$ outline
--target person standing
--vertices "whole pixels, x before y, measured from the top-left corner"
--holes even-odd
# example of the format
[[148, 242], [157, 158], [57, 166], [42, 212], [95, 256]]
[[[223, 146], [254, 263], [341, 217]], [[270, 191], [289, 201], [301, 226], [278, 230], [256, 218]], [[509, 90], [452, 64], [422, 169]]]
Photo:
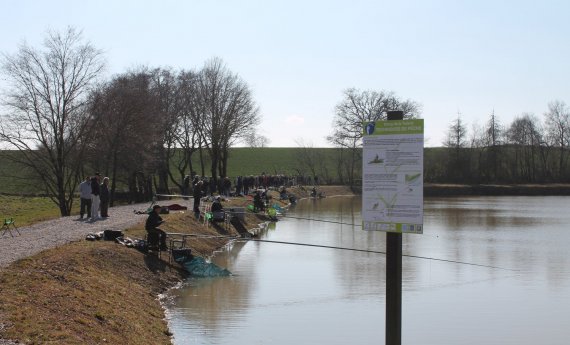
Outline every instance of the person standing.
[[193, 210], [197, 217], [198, 216], [199, 216], [200, 211], [199, 207], [200, 205], [200, 201], [203, 195], [202, 189], [203, 181], [199, 180], [194, 187], [193, 196], [194, 202], [193, 206]]
[[[229, 177], [225, 177], [223, 180], [222, 187], [223, 185], [223, 194], [225, 197], [229, 197], [231, 192], [231, 181]], [[221, 192], [220, 194], [222, 194]]]
[[236, 180], [236, 196], [238, 196], [242, 195], [243, 182], [242, 177], [243, 176], [239, 175]]
[[99, 212], [100, 200], [100, 187], [99, 183], [100, 175], [101, 174], [97, 173], [91, 179], [91, 220], [93, 221], [99, 218], [98, 216]]
[[91, 217], [91, 189], [90, 178], [91, 177], [87, 176], [84, 181], [80, 183], [79, 187], [80, 193], [80, 219], [83, 219], [84, 214], [86, 213], [87, 219]]
[[109, 178], [104, 176], [103, 181], [103, 182], [100, 186], [100, 209], [101, 217], [105, 218], [109, 217], [108, 212], [109, 205], [110, 199], [110, 194], [108, 186], [109, 182]]
[[187, 200], [190, 198], [186, 197], [190, 192], [190, 182], [191, 177], [188, 175], [187, 174], [183, 180], [182, 189], [182, 194], [184, 195], [183, 200]]

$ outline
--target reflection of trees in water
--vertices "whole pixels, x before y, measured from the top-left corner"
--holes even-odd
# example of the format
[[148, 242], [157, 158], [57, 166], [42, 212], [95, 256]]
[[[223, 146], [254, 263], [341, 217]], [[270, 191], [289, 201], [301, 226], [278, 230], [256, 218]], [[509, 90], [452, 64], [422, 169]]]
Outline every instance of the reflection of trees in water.
[[[568, 237], [562, 229], [565, 228], [568, 201], [555, 198], [515, 197], [469, 197], [467, 198], [435, 198], [427, 200], [425, 210], [425, 234], [430, 234], [429, 223], [433, 223], [437, 232], [437, 241], [430, 237], [421, 239], [432, 243], [435, 250], [431, 256], [460, 261], [515, 269], [519, 271], [525, 281], [531, 281], [543, 276], [551, 286], [565, 284], [568, 280], [568, 260], [564, 243], [568, 243]], [[481, 273], [497, 279], [504, 277], [505, 271], [485, 269]], [[459, 278], [465, 266], [457, 265], [451, 268]], [[425, 243], [417, 242], [416, 247], [425, 247]]]
[[431, 210], [431, 216], [439, 217], [446, 226], [451, 230], [458, 230], [466, 226], [465, 225], [482, 227], [491, 230], [500, 227], [526, 227], [534, 225], [538, 223], [537, 219], [528, 216], [523, 213], [520, 215], [505, 214], [505, 211], [494, 209], [476, 209], [454, 208], [450, 207]]
[[[424, 235], [407, 234], [403, 236], [403, 254], [424, 256], [464, 262], [534, 271], [543, 270], [544, 263], [534, 258], [537, 249], [524, 236], [519, 238], [517, 232], [540, 231], [532, 229], [543, 221], [530, 211], [526, 212], [524, 205], [513, 206], [501, 199], [490, 200], [479, 198], [448, 198], [426, 202], [424, 225], [434, 224], [431, 230], [427, 226]], [[344, 281], [340, 284], [348, 289], [362, 289], [361, 284], [376, 280], [384, 289], [385, 281], [385, 255], [350, 252], [340, 252], [335, 255], [335, 268]], [[385, 232], [361, 232], [360, 228], [353, 229], [349, 226], [339, 225], [337, 232], [339, 246], [353, 248], [381, 251], [385, 251]], [[403, 257], [403, 281], [421, 285], [431, 279], [430, 273], [425, 270], [429, 261]], [[343, 201], [333, 205], [338, 221], [357, 224], [360, 219], [360, 203]], [[450, 263], [435, 263], [438, 269], [445, 270], [444, 279], [459, 282], [465, 279], [466, 265]], [[491, 279], [504, 277], [504, 271], [487, 268], [478, 268], [477, 274], [481, 274]], [[317, 211], [310, 208], [305, 213]]]

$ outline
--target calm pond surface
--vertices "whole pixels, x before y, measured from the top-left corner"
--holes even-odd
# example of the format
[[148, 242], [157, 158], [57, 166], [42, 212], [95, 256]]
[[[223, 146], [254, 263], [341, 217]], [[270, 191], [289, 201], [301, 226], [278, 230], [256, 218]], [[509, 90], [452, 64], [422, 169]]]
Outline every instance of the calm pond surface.
[[[424, 235], [408, 234], [403, 237], [403, 254], [500, 267], [504, 269], [403, 257], [402, 344], [570, 344], [570, 197], [470, 197], [458, 198], [426, 199], [424, 211]], [[171, 292], [167, 314], [175, 344], [385, 344], [385, 256], [381, 254], [257, 242], [236, 242], [225, 251], [216, 254], [212, 261], [232, 271], [234, 276], [227, 278], [189, 279], [184, 286]], [[262, 235], [262, 239], [385, 251], [385, 232], [364, 232], [361, 227], [346, 224], [360, 224], [360, 197], [303, 200], [280, 221], [269, 225]], [[297, 218], [321, 219], [345, 224], [326, 223]]]

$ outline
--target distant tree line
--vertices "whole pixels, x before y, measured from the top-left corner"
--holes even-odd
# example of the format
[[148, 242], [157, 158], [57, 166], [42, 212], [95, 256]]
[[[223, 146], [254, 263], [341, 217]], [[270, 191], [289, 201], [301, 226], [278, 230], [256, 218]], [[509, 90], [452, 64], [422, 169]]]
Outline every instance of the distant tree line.
[[[102, 52], [84, 40], [77, 30], [70, 28], [64, 33], [48, 32], [42, 50], [22, 44], [15, 55], [3, 55], [2, 72], [8, 82], [0, 124], [0, 142], [5, 149], [17, 149], [21, 154], [5, 155], [39, 178], [38, 191], [48, 194], [59, 207], [62, 216], [69, 215], [77, 186], [84, 177], [99, 171], [111, 179], [111, 203], [119, 183], [128, 186], [129, 194], [134, 198], [148, 198], [153, 192], [168, 193], [171, 183], [180, 188], [184, 177], [194, 171], [212, 176], [214, 180], [227, 175], [229, 150], [237, 141], [254, 141], [251, 145], [262, 146], [268, 142], [254, 134], [260, 120], [257, 107], [248, 84], [226, 67], [221, 59], [214, 58], [206, 62], [201, 69], [175, 71], [169, 68], [142, 68], [117, 75], [108, 80], [101, 79], [105, 64]], [[194, 155], [199, 155], [200, 166], [192, 165]], [[205, 160], [209, 160], [210, 171], [205, 171]]]
[[483, 126], [474, 125], [470, 132], [459, 114], [450, 125], [443, 145], [446, 149], [432, 149], [425, 158], [425, 180], [429, 182], [480, 183], [566, 183], [570, 181], [570, 167], [568, 163], [570, 139], [570, 108], [562, 101], [556, 100], [549, 103], [542, 117], [527, 113], [519, 115], [509, 124], [503, 125], [496, 114], [492, 112]]
[[[570, 108], [562, 101], [557, 100], [548, 104], [548, 108], [541, 118], [529, 113], [524, 113], [517, 117], [509, 125], [503, 125], [496, 114], [492, 112], [483, 126], [474, 125], [470, 132], [459, 114], [449, 125], [443, 147], [426, 149], [424, 159], [424, 183], [437, 183], [485, 184], [500, 183], [512, 184], [529, 183], [570, 183]], [[333, 133], [326, 139], [336, 147], [335, 173], [329, 175], [337, 177], [340, 182], [353, 186], [359, 186], [362, 172], [362, 147], [363, 123], [371, 121], [385, 120], [389, 110], [404, 110], [404, 118], [415, 118], [420, 115], [421, 105], [411, 100], [404, 100], [389, 91], [360, 90], [352, 88], [345, 91], [342, 100], [336, 105], [333, 126]], [[311, 167], [309, 161], [313, 160], [311, 171], [323, 164], [306, 153], [300, 156], [306, 162], [304, 166]], [[321, 169], [317, 169], [322, 176], [328, 174]]]

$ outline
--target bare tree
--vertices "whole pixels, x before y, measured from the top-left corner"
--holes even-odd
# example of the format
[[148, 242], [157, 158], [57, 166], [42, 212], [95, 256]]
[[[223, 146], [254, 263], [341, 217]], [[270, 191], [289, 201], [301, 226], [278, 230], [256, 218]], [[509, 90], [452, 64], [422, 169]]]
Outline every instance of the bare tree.
[[501, 157], [501, 151], [500, 147], [502, 143], [503, 133], [503, 128], [498, 118], [493, 110], [487, 122], [483, 140], [484, 140], [485, 160], [483, 167], [484, 173], [490, 180], [496, 180], [501, 163], [503, 161]]
[[410, 100], [402, 100], [392, 92], [384, 91], [361, 91], [355, 88], [351, 88], [344, 91], [343, 99], [335, 108], [335, 116], [333, 122], [333, 134], [327, 138], [329, 142], [342, 147], [360, 147], [362, 143], [363, 130], [362, 126], [363, 122], [378, 121], [387, 119], [387, 111], [394, 110], [403, 110], [405, 119], [417, 117], [421, 108], [419, 104]]
[[247, 136], [259, 122], [258, 109], [253, 99], [248, 85], [235, 74], [230, 71], [219, 58], [214, 58], [206, 63], [199, 76], [199, 94], [202, 113], [199, 118], [199, 125], [196, 126], [205, 142], [210, 154], [212, 178], [217, 182], [217, 176], [227, 176], [227, 165], [229, 149], [235, 142]]
[[155, 163], [155, 167], [158, 178], [158, 183], [157, 192], [169, 194], [168, 180], [172, 175], [170, 168], [170, 164], [177, 154], [176, 145], [179, 120], [179, 113], [176, 108], [177, 104], [177, 94], [176, 79], [174, 73], [169, 69], [156, 68], [150, 73], [151, 79], [150, 91], [156, 103], [156, 111], [154, 124], [158, 128], [161, 138], [154, 143]]
[[97, 141], [90, 145], [86, 155], [93, 166], [97, 167], [111, 177], [111, 205], [113, 204], [117, 183], [121, 181], [128, 186], [132, 200], [142, 200], [140, 194], [152, 194], [144, 183], [142, 190], [134, 180], [142, 178], [147, 179], [154, 170], [152, 150], [156, 142], [160, 141], [159, 126], [155, 126], [156, 118], [156, 103], [150, 91], [150, 74], [143, 70], [118, 75], [92, 93], [91, 112], [96, 125], [94, 131]]
[[459, 112], [456, 119], [452, 121], [448, 129], [444, 144], [444, 146], [451, 148], [463, 148], [467, 146], [467, 130], [466, 126], [461, 118], [460, 114]]
[[317, 170], [320, 165], [324, 160], [321, 154], [314, 147], [312, 143], [307, 143], [302, 139], [300, 138], [295, 140], [295, 142], [299, 148], [299, 151], [297, 155], [297, 159], [300, 166], [300, 171], [304, 171], [308, 170], [312, 176], [311, 177], [313, 178], [318, 175]]
[[81, 154], [89, 138], [89, 112], [86, 112], [89, 88], [104, 68], [102, 53], [87, 42], [83, 41], [81, 33], [69, 27], [64, 33], [48, 32], [44, 42], [44, 50], [38, 50], [23, 43], [15, 55], [3, 55], [2, 70], [10, 83], [5, 102], [9, 112], [3, 115], [0, 127], [0, 139], [11, 147], [20, 151], [21, 155], [12, 155], [16, 160], [32, 169], [41, 179], [47, 193], [58, 206], [62, 216], [68, 216], [71, 210], [74, 191], [80, 179], [79, 175], [81, 160], [77, 159]]
[[444, 144], [445, 146], [449, 148], [449, 160], [450, 164], [448, 172], [448, 178], [453, 181], [466, 180], [469, 176], [469, 158], [464, 154], [467, 143], [467, 130], [459, 112], [457, 118], [450, 124]]
[[420, 111], [420, 105], [414, 101], [408, 100], [402, 100], [392, 92], [384, 91], [361, 91], [355, 88], [351, 88], [344, 91], [343, 100], [335, 107], [335, 114], [333, 122], [333, 133], [326, 139], [332, 144], [336, 146], [348, 149], [350, 152], [344, 156], [344, 164], [347, 165], [347, 174], [349, 185], [353, 185], [361, 157], [360, 147], [362, 146], [363, 126], [363, 122], [377, 121], [387, 119], [387, 111], [394, 110], [403, 110], [405, 119], [417, 117]]
[[515, 182], [535, 182], [537, 178], [537, 171], [541, 165], [537, 164], [542, 161], [543, 170], [546, 171], [545, 161], [538, 158], [548, 151], [541, 150], [541, 146], [543, 142], [539, 127], [537, 126], [538, 120], [534, 115], [525, 113], [522, 116], [515, 118], [507, 132], [508, 141], [513, 147], [513, 153], [511, 156], [512, 164], [511, 173]]
[[[175, 130], [176, 145], [181, 151], [176, 162], [176, 166], [179, 176], [181, 182], [187, 174], [187, 169], [191, 174], [194, 170], [192, 159], [193, 154], [202, 148], [202, 142], [200, 134], [196, 127], [199, 123], [199, 117], [202, 112], [202, 107], [199, 101], [198, 92], [198, 74], [193, 71], [181, 71], [177, 77], [176, 85], [175, 110], [177, 114], [176, 118], [177, 120]], [[182, 184], [178, 185], [178, 183], [172, 174], [170, 174], [171, 180], [182, 189]], [[204, 170], [202, 162], [202, 172]]]
[[502, 141], [503, 132], [503, 128], [497, 116], [495, 115], [495, 111], [493, 110], [487, 122], [487, 125], [485, 129], [485, 135], [486, 133], [485, 139], [486, 141], [484, 145], [494, 147], [501, 145]]
[[484, 157], [485, 151], [484, 140], [485, 136], [483, 133], [484, 129], [475, 122], [471, 127], [471, 133], [469, 139], [469, 143], [470, 151], [472, 151], [473, 160], [472, 161], [472, 169], [480, 173], [474, 175], [475, 180], [473, 182], [479, 183], [488, 179], [488, 175], [484, 168]]
[[568, 157], [567, 148], [569, 146], [570, 136], [570, 111], [565, 103], [566, 102], [556, 100], [548, 104], [549, 111], [545, 113], [545, 122], [548, 138], [551, 145], [559, 149], [559, 158], [558, 171], [559, 179], [563, 178], [566, 162]]
[[261, 148], [266, 147], [270, 144], [270, 139], [265, 136], [261, 135], [254, 131], [251, 132], [245, 136], [244, 141], [249, 147], [256, 148]]

